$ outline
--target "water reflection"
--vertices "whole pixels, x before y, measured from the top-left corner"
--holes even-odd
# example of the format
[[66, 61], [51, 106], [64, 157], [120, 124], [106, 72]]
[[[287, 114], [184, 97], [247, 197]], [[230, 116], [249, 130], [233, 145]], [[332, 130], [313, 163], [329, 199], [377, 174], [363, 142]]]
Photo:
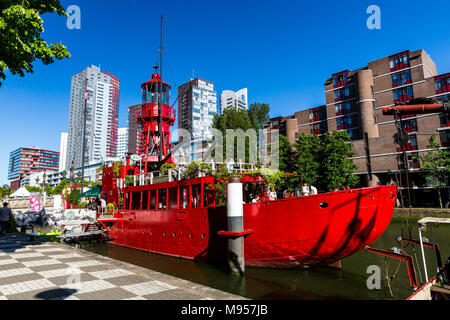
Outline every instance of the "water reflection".
[[[272, 300], [283, 299], [319, 300], [332, 299], [392, 299], [386, 279], [386, 267], [391, 276], [398, 267], [398, 261], [371, 254], [363, 251], [344, 259], [342, 263], [342, 271], [328, 268], [321, 268], [306, 270], [289, 270], [246, 268], [246, 273], [244, 277], [237, 276], [229, 273], [227, 265], [214, 265], [203, 262], [195, 262], [158, 255], [132, 249], [102, 243], [82, 244], [83, 249], [126, 262], [218, 289], [253, 299], [268, 299]], [[412, 293], [409, 283], [406, 266], [403, 262], [399, 268], [398, 273], [391, 283], [394, 299], [404, 299]], [[401, 233], [401, 222], [392, 222], [386, 231], [372, 246], [381, 249], [390, 249], [395, 246], [399, 246], [396, 239]], [[441, 247], [442, 258], [444, 262], [450, 253], [450, 227], [442, 225], [439, 229], [435, 230], [435, 237]], [[371, 265], [378, 265], [381, 270], [381, 290], [369, 290], [366, 285], [368, 276], [367, 267]], [[428, 250], [426, 254], [428, 262], [427, 266], [431, 276], [435, 269], [432, 251]], [[414, 246], [418, 258], [421, 262], [420, 247]], [[414, 253], [411, 243], [406, 250], [410, 254]], [[413, 230], [413, 237], [417, 237], [417, 230]], [[420, 270], [424, 271], [421, 265]]]

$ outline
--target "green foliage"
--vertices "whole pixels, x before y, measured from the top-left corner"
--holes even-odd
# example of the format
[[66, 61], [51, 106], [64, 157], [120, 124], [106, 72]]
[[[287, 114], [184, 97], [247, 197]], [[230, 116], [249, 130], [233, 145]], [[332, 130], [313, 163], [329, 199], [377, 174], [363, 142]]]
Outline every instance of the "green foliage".
[[162, 174], [166, 175], [167, 173], [168, 175], [168, 170], [172, 170], [176, 168], [176, 166], [174, 164], [170, 163], [164, 163], [161, 167]]
[[321, 142], [321, 147], [320, 178], [320, 182], [319, 186], [324, 190], [333, 191], [342, 187], [353, 187], [358, 183], [359, 179], [354, 173], [357, 167], [350, 158], [351, 156], [355, 155], [352, 150], [352, 145], [351, 138], [346, 131], [334, 131], [325, 133]]
[[46, 65], [53, 63], [55, 59], [69, 58], [70, 54], [65, 46], [60, 43], [53, 43], [49, 45], [40, 37], [44, 30], [41, 15], [47, 13], [56, 13], [61, 16], [68, 16], [59, 0], [2, 0], [0, 3], [0, 79], [6, 80], [5, 70], [9, 70], [13, 75], [18, 74], [23, 77], [27, 73], [33, 73], [33, 62], [39, 60]]
[[119, 162], [114, 162], [113, 169], [114, 174], [114, 178], [119, 178], [120, 176], [120, 169], [122, 165], [122, 161], [117, 161]]
[[53, 188], [49, 187], [51, 186], [46, 186], [44, 190], [45, 190], [46, 194], [51, 195], [53, 194]]
[[80, 201], [78, 205], [79, 208], [86, 208], [88, 207], [88, 203], [84, 201]]
[[248, 112], [249, 119], [251, 124], [253, 128], [258, 129], [263, 129], [264, 125], [269, 121], [269, 116], [270, 108], [269, 104], [256, 102], [250, 105]]
[[253, 127], [252, 126], [247, 110], [237, 110], [233, 108], [225, 109], [221, 115], [215, 115], [213, 121], [213, 128], [214, 128], [220, 131], [225, 135], [227, 129], [242, 129], [245, 131]]
[[11, 191], [8, 185], [4, 185], [3, 187], [0, 187], [0, 199], [1, 199], [10, 195], [10, 191]]
[[279, 168], [281, 171], [290, 172], [295, 172], [296, 168], [295, 167], [295, 157], [296, 155], [291, 144], [286, 136], [282, 135], [279, 135]]
[[125, 179], [125, 184], [128, 186], [130, 186], [134, 185], [134, 177], [132, 176], [126, 176]]
[[313, 185], [318, 186], [319, 172], [320, 167], [321, 163], [321, 155], [320, 150], [322, 146], [321, 142], [319, 137], [315, 135], [309, 135], [301, 134], [298, 138], [294, 145], [296, 152], [295, 150], [294, 162], [293, 166], [298, 174], [300, 174], [303, 178], [303, 182], [309, 185]]
[[97, 170], [97, 173], [101, 176], [102, 176], [104, 165], [105, 164], [101, 164]]
[[53, 188], [53, 190], [51, 194], [55, 195], [59, 195], [65, 187], [69, 185], [68, 181], [65, 179], [63, 179], [58, 185]]
[[282, 181], [284, 174], [283, 176], [283, 172], [275, 170], [265, 168], [260, 170], [260, 174], [263, 175], [267, 183], [271, 186], [275, 188]]
[[226, 205], [226, 185], [229, 183], [231, 175], [228, 171], [226, 167], [220, 167], [215, 171], [214, 172], [214, 186], [208, 185], [207, 189], [214, 193], [215, 200], [216, 202], [216, 206], [221, 206]]
[[[221, 115], [215, 115], [213, 121], [212, 127], [222, 132], [223, 138], [223, 157], [225, 161], [230, 159], [226, 159], [226, 155], [227, 151], [225, 146], [227, 145], [226, 130], [234, 130], [241, 129], [245, 132], [251, 128], [258, 129], [252, 125], [252, 121], [250, 118], [249, 111], [245, 110], [237, 110], [233, 108], [228, 108], [230, 109], [225, 109]], [[245, 145], [245, 160], [243, 159], [244, 162], [249, 163], [249, 143], [246, 138]], [[236, 162], [240, 159], [237, 159], [237, 138], [234, 142], [234, 161]], [[253, 120], [257, 126], [258, 124], [258, 118], [256, 114], [253, 114]]]
[[440, 189], [446, 187], [445, 179], [450, 173], [450, 151], [446, 149], [441, 151], [441, 145], [437, 141], [437, 137], [432, 135], [429, 140], [430, 146], [429, 144], [428, 148], [433, 150], [426, 153], [420, 157], [422, 171], [421, 172], [422, 175], [432, 187], [438, 191], [439, 200], [441, 209], [443, 207], [441, 193]]
[[30, 192], [42, 192], [42, 188], [41, 187], [31, 186], [25, 186], [26, 189]]
[[208, 164], [194, 161], [190, 163], [189, 163], [185, 171], [182, 176], [183, 179], [189, 179], [199, 177], [199, 174], [209, 175], [212, 171], [211, 167]]
[[81, 200], [80, 198], [75, 198], [82, 192], [77, 188], [70, 188], [65, 191], [65, 197], [66, 199], [69, 203], [79, 205]]
[[[315, 186], [320, 190], [327, 192], [344, 187], [353, 187], [358, 183], [359, 179], [354, 173], [357, 168], [349, 157], [353, 156], [351, 139], [347, 132], [343, 131], [326, 132], [321, 139], [315, 135], [309, 135], [301, 134], [294, 145], [295, 149], [294, 154], [281, 155], [288, 159], [293, 159], [293, 164], [284, 168], [287, 172], [294, 172], [302, 176], [304, 183]], [[290, 180], [295, 184], [298, 179], [294, 177]], [[292, 188], [288, 183], [286, 187]]]
[[111, 213], [114, 212], [114, 207], [115, 209], [116, 205], [115, 203], [108, 203], [107, 206], [107, 211]]

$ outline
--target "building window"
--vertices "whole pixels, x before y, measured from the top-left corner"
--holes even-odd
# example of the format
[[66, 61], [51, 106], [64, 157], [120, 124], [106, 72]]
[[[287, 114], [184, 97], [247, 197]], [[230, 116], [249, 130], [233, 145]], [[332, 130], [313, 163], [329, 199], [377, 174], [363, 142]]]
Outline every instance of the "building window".
[[341, 87], [348, 84], [348, 73], [344, 73], [342, 74], [338, 74], [333, 76], [333, 83], [335, 88], [340, 87]]
[[340, 118], [336, 119], [337, 129], [338, 130], [343, 130], [351, 128], [357, 127], [357, 122], [355, 117], [351, 116], [347, 116]]
[[401, 88], [399, 89], [393, 90], [393, 95], [394, 103], [405, 102], [412, 100], [414, 96], [413, 89], [412, 85], [408, 87]]
[[[416, 169], [420, 168], [418, 154], [416, 153], [414, 154], [407, 154], [408, 168], [411, 169]], [[404, 156], [403, 154], [399, 154], [397, 158], [398, 163], [398, 167], [400, 170], [404, 170], [405, 169], [404, 160]]]
[[161, 209], [166, 209], [167, 207], [167, 189], [159, 189], [158, 194], [158, 208]]
[[411, 71], [409, 70], [401, 72], [397, 73], [396, 73], [392, 75], [392, 83], [393, 87], [403, 86], [409, 84], [411, 84], [412, 81], [411, 76]]
[[336, 105], [336, 116], [340, 116], [340, 115], [352, 113], [354, 111], [351, 103], [349, 102], [345, 102], [347, 103], [341, 103]]
[[450, 130], [445, 130], [440, 132], [440, 137], [441, 145], [444, 147], [450, 147]]
[[450, 92], [450, 74], [446, 74], [441, 76], [435, 77], [435, 84], [436, 94], [440, 94], [448, 92]]
[[141, 202], [141, 192], [136, 192], [138, 191], [130, 193], [132, 197], [131, 200], [131, 210], [140, 210]]
[[326, 107], [320, 107], [318, 108], [310, 109], [309, 118], [310, 118], [310, 122], [315, 122], [319, 121], [326, 120], [327, 115], [326, 111]]
[[[320, 123], [313, 124], [309, 127], [311, 127], [311, 134], [316, 135], [324, 134], [324, 133], [328, 131], [328, 127], [327, 122], [322, 122]], [[296, 140], [298, 138], [297, 134], [296, 136]]]
[[349, 87], [345, 87], [347, 88], [339, 89], [334, 91], [335, 101], [340, 101], [344, 100], [350, 96], [350, 91]]
[[402, 69], [407, 68], [410, 66], [409, 61], [409, 53], [403, 53], [393, 56], [390, 57], [390, 66], [391, 72]]
[[149, 191], [147, 190], [142, 192], [142, 210], [147, 210], [148, 208], [148, 195]]
[[417, 116], [414, 114], [410, 114], [412, 115], [403, 115], [401, 116], [402, 122], [402, 126], [405, 131], [410, 132], [415, 132], [418, 130], [417, 123], [417, 119], [407, 119]]
[[409, 135], [409, 137], [408, 144], [404, 147], [399, 147], [397, 148], [397, 152], [409, 151], [413, 151], [418, 150], [418, 146], [416, 133], [411, 135]]
[[348, 129], [347, 131], [349, 135], [352, 140], [356, 140], [360, 139], [360, 129], [358, 128], [351, 128], [353, 129]]
[[440, 126], [441, 128], [446, 127], [450, 127], [450, 115], [446, 114], [441, 114], [440, 117]]
[[179, 202], [180, 208], [184, 209], [188, 208], [188, 205], [190, 196], [189, 192], [190, 190], [188, 186], [186, 187], [180, 187], [179, 194]]

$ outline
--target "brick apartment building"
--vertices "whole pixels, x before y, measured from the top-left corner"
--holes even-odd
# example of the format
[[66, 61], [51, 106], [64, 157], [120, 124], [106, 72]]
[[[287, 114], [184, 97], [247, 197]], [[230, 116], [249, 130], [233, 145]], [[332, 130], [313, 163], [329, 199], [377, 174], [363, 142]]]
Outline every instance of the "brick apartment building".
[[[325, 82], [324, 88], [326, 100], [325, 105], [297, 112], [293, 115], [271, 119], [265, 128], [269, 134], [265, 137], [270, 145], [270, 130], [279, 129], [281, 134], [286, 135], [293, 144], [300, 133], [321, 135], [328, 131], [337, 130], [346, 130], [352, 138], [356, 155], [352, 158], [358, 167], [356, 174], [360, 176], [361, 186], [371, 186], [393, 184], [399, 184], [399, 174], [404, 167], [404, 161], [400, 161], [403, 150], [394, 143], [396, 128], [393, 116], [382, 115], [382, 108], [422, 97], [431, 98], [441, 102], [450, 99], [450, 73], [438, 75], [435, 63], [423, 49], [412, 52], [406, 51], [369, 62], [367, 66], [356, 70], [346, 70], [332, 74]], [[441, 113], [421, 115], [414, 114], [403, 116], [403, 126], [407, 128], [409, 136], [409, 143], [406, 148], [415, 204], [420, 205], [423, 198], [431, 198], [425, 195], [433, 192], [419, 174], [420, 164], [415, 155], [426, 152], [431, 134], [436, 136], [443, 147], [450, 147], [450, 120], [448, 115]], [[368, 138], [366, 147], [365, 133]], [[449, 193], [443, 192], [447, 198]]]

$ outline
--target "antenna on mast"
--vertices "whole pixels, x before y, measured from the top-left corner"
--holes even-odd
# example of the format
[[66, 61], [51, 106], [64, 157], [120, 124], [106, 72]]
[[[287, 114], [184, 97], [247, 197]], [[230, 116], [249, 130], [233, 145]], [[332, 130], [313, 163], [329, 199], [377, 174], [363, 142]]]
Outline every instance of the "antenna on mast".
[[159, 95], [159, 103], [158, 107], [159, 111], [159, 123], [158, 127], [159, 133], [160, 134], [159, 141], [160, 151], [158, 155], [158, 160], [160, 164], [162, 159], [162, 154], [164, 154], [164, 137], [162, 127], [162, 105], [163, 101], [162, 96], [163, 92], [162, 91], [163, 84], [162, 80], [163, 62], [163, 16], [161, 16], [161, 35], [160, 56], [160, 74]]

